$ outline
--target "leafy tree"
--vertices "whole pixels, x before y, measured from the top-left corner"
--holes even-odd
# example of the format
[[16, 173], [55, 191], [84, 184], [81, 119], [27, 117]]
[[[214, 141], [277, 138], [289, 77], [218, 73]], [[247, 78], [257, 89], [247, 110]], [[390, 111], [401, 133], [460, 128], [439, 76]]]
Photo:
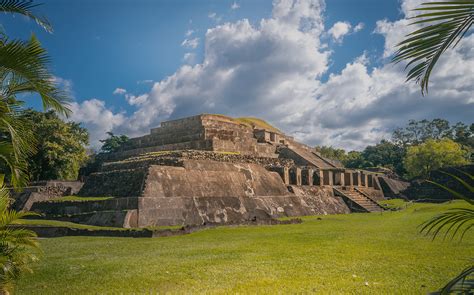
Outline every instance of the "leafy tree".
[[343, 164], [348, 168], [367, 168], [371, 166], [367, 163], [367, 161], [362, 157], [362, 152], [356, 151], [350, 151], [347, 155], [345, 161], [344, 159]]
[[59, 118], [57, 114], [53, 111], [49, 111], [45, 113], [39, 112], [32, 110], [27, 110], [21, 115], [25, 120], [29, 122], [37, 140], [35, 151], [27, 160], [31, 179], [38, 180], [58, 179], [71, 180], [77, 179], [79, 168], [84, 164], [87, 159], [86, 147], [88, 143], [89, 136], [87, 130], [74, 122], [65, 122]]
[[322, 156], [331, 159], [337, 160], [342, 162], [346, 160], [347, 155], [345, 150], [343, 149], [338, 149], [331, 146], [317, 146], [313, 149], [317, 152]]
[[361, 152], [352, 151], [348, 153], [343, 163], [349, 168], [363, 168], [382, 167], [390, 169], [394, 171], [399, 175], [403, 175], [405, 171], [403, 167], [403, 158], [405, 155], [405, 149], [387, 140], [383, 140], [373, 146], [368, 146]]
[[408, 147], [404, 163], [408, 176], [412, 178], [421, 176], [426, 178], [429, 177], [431, 171], [449, 166], [456, 166], [468, 164], [467, 156], [467, 152], [457, 143], [447, 138], [438, 140], [430, 139], [420, 145]]
[[474, 139], [474, 123], [469, 126], [461, 122], [459, 122], [451, 126], [449, 121], [437, 118], [430, 121], [425, 119], [420, 121], [412, 120], [404, 127], [395, 129], [392, 135], [393, 142], [401, 146], [405, 146], [416, 145], [422, 143], [428, 139], [433, 139], [438, 140], [444, 138], [449, 138], [459, 143], [473, 147], [472, 143]]
[[402, 175], [404, 174], [403, 162], [403, 158], [405, 155], [405, 149], [392, 143], [391, 141], [383, 140], [374, 146], [369, 146], [362, 152], [362, 156], [366, 163], [364, 164], [370, 167], [383, 167], [388, 168], [396, 172], [397, 174]]
[[103, 144], [101, 148], [101, 152], [104, 153], [109, 153], [118, 151], [122, 145], [129, 141], [129, 138], [125, 135], [121, 135], [117, 136], [115, 135], [111, 132], [107, 132], [107, 133], [109, 137], [103, 140], [100, 140]]
[[4, 179], [0, 176], [0, 294], [9, 294], [13, 289], [15, 281], [20, 277], [22, 273], [31, 271], [29, 264], [38, 259], [34, 251], [38, 252], [39, 248], [35, 233], [29, 230], [11, 226], [21, 218], [33, 214], [22, 212], [18, 212], [9, 209], [10, 200], [9, 195], [9, 191], [4, 185]]
[[409, 34], [402, 42], [398, 44], [399, 48], [394, 58], [394, 62], [408, 61], [407, 68], [410, 68], [407, 74], [407, 80], [414, 80], [420, 84], [422, 94], [428, 91], [428, 85], [431, 72], [442, 54], [449, 48], [455, 47], [462, 38], [469, 30], [474, 22], [474, 0], [458, 0], [454, 1], [443, 1], [422, 3], [420, 7], [414, 10], [423, 12], [415, 17], [412, 24], [429, 24]]

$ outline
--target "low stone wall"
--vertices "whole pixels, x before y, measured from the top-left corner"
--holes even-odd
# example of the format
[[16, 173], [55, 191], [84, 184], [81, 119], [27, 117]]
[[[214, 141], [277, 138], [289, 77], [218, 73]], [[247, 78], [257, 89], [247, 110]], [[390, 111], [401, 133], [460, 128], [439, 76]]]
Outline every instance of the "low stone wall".
[[10, 194], [14, 201], [12, 207], [15, 211], [29, 211], [34, 203], [37, 202], [46, 201], [64, 196], [76, 194], [83, 185], [83, 183], [78, 181], [43, 181], [39, 182], [34, 182], [30, 184], [33, 186], [25, 187], [21, 192], [17, 192], [10, 188]]
[[138, 209], [138, 197], [133, 197], [131, 198], [115, 198], [97, 201], [69, 201], [53, 202], [55, 201], [38, 202], [34, 203], [30, 210], [47, 215], [74, 215], [100, 211], [120, 211], [130, 209]]

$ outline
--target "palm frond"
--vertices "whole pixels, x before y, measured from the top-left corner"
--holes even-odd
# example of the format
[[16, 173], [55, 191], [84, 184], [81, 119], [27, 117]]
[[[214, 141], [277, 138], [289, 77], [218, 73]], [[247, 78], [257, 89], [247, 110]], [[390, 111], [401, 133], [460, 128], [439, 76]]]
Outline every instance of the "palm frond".
[[409, 69], [407, 75], [407, 81], [414, 80], [421, 85], [421, 91], [423, 95], [428, 92], [428, 86], [431, 73], [433, 69], [443, 52], [451, 47], [455, 47], [458, 43], [471, 27], [474, 22], [474, 0], [463, 0], [459, 1], [432, 2], [423, 3], [421, 8], [414, 9], [423, 13], [411, 18], [414, 21], [410, 24], [430, 24], [407, 35], [405, 40], [397, 44], [398, 49], [393, 59], [393, 62], [409, 61], [404, 69]]
[[466, 232], [474, 226], [474, 209], [468, 209], [461, 208], [457, 209], [451, 209], [434, 217], [423, 224], [422, 225], [420, 232], [427, 235], [431, 235], [434, 240], [445, 228], [444, 234], [444, 238], [448, 237], [450, 232], [453, 239], [459, 232], [461, 235], [459, 240], [462, 240]]
[[[449, 233], [452, 233], [451, 239], [455, 237], [459, 232], [461, 235], [460, 240], [462, 240], [466, 232], [470, 230], [474, 225], [474, 209], [468, 208], [469, 209], [461, 208], [454, 208], [435, 216], [431, 219], [421, 225], [420, 232], [432, 236], [434, 240], [445, 228], [444, 238], [448, 237]], [[454, 190], [446, 186], [430, 180], [426, 180], [426, 181], [439, 187], [447, 191], [457, 198], [464, 200], [474, 206], [474, 200], [473, 200]], [[441, 172], [451, 177], [463, 185], [472, 193], [472, 186], [459, 177], [450, 173], [441, 170]], [[472, 175], [466, 172], [462, 173], [472, 178]]]
[[0, 12], [22, 14], [35, 21], [39, 25], [49, 32], [53, 31], [52, 27], [48, 20], [44, 17], [33, 14], [32, 9], [40, 5], [41, 4], [35, 4], [30, 0], [0, 0]]
[[14, 283], [23, 273], [32, 271], [30, 267], [31, 263], [37, 260], [37, 255], [30, 250], [39, 250], [39, 245], [35, 233], [29, 230], [16, 226], [12, 226], [13, 222], [29, 214], [29, 213], [16, 212], [9, 209], [10, 200], [8, 191], [4, 184], [4, 176], [0, 174], [0, 293], [4, 293], [13, 289]]
[[50, 108], [64, 115], [68, 115], [71, 111], [66, 107], [69, 100], [67, 94], [60, 90], [54, 82], [54, 78], [49, 72], [47, 67], [50, 60], [45, 50], [34, 36], [29, 41], [15, 40], [1, 40], [0, 49], [0, 68], [4, 71], [4, 75], [14, 75], [17, 79], [21, 79], [25, 84], [25, 81], [29, 83], [27, 90], [32, 90], [40, 95], [45, 109]]

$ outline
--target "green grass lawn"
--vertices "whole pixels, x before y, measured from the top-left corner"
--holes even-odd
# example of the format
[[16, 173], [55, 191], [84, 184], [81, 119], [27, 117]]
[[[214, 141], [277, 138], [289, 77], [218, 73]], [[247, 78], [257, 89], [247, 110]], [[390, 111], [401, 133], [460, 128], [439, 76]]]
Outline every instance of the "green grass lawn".
[[467, 234], [462, 243], [438, 240], [434, 241], [417, 233], [417, 226], [438, 212], [453, 207], [468, 206], [461, 202], [448, 204], [414, 204], [401, 211], [378, 213], [305, 217], [302, 224], [267, 226], [222, 227], [205, 230], [188, 235], [163, 238], [126, 238], [70, 237], [40, 240], [44, 253], [41, 261], [35, 265], [33, 274], [28, 274], [18, 283], [17, 294], [114, 294], [119, 292], [141, 294], [197, 292], [207, 293], [310, 293], [337, 294], [341, 293], [366, 294], [423, 294], [438, 289], [473, 261], [474, 255], [474, 238], [473, 231]]

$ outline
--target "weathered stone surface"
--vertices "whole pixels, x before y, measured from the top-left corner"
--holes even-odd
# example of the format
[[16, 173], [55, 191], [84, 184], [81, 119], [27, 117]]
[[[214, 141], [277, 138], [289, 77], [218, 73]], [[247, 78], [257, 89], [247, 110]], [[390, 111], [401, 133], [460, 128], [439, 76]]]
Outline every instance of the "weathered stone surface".
[[333, 189], [329, 187], [309, 186], [297, 186], [291, 185], [290, 189], [295, 195], [301, 198], [304, 203], [310, 208], [311, 212], [312, 213], [308, 215], [323, 214], [336, 214], [349, 213], [351, 212], [345, 202], [344, 202], [341, 197], [334, 196]]
[[76, 194], [80, 189], [84, 183], [77, 181], [43, 181], [39, 182], [32, 182], [29, 187], [24, 188], [21, 192], [17, 192], [11, 188], [10, 193], [14, 201], [12, 208], [17, 211], [29, 211], [35, 202], [45, 201], [57, 198], [64, 196]]
[[200, 115], [161, 123], [161, 127], [152, 129], [149, 135], [131, 139], [119, 152], [101, 156], [102, 164], [98, 171], [89, 175], [79, 194], [83, 196], [111, 196], [111, 200], [80, 202], [65, 202], [61, 204], [39, 203], [34, 206], [34, 210], [45, 214], [45, 218], [51, 218], [98, 225], [128, 227], [132, 226], [226, 224], [243, 223], [254, 220], [272, 220], [277, 217], [320, 214], [349, 213], [349, 209], [342, 199], [334, 196], [333, 189], [358, 186], [375, 199], [383, 197], [377, 175], [367, 171], [361, 172], [343, 168], [340, 163], [326, 159], [306, 145], [297, 142], [291, 137], [265, 123], [258, 128], [244, 120], [238, 120], [218, 115]]

